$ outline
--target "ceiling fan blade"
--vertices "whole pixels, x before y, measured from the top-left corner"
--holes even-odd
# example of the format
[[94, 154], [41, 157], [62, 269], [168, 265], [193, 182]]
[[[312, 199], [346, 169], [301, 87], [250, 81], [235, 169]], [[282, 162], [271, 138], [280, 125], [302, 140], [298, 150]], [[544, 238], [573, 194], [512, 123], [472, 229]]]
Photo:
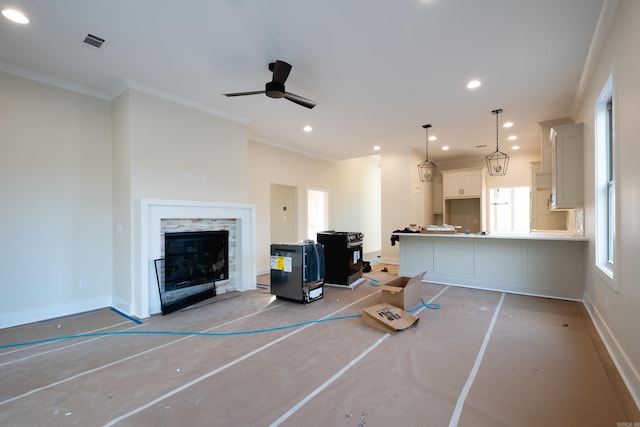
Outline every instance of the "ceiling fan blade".
[[266, 92], [264, 91], [253, 91], [249, 92], [243, 92], [224, 94], [224, 95], [228, 97], [242, 96], [259, 94], [263, 94]]
[[292, 66], [286, 62], [277, 60], [269, 67], [273, 74], [272, 81], [281, 85], [283, 85], [287, 79], [291, 70]]
[[314, 108], [317, 104], [317, 103], [306, 98], [287, 92], [285, 92], [284, 98], [295, 103], [308, 108], [310, 109]]

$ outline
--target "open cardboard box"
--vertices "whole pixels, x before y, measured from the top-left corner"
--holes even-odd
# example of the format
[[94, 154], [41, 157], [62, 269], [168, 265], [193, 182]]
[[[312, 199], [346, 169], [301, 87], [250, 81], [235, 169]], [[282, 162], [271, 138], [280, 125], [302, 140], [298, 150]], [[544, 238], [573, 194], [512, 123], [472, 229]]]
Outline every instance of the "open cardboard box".
[[422, 279], [426, 271], [411, 278], [402, 276], [395, 279], [381, 286], [382, 302], [395, 306], [404, 310], [408, 310], [414, 308], [420, 304], [422, 300]]
[[388, 333], [394, 334], [399, 331], [401, 331], [418, 324], [419, 318], [399, 308], [389, 304], [382, 303], [363, 309], [363, 313], [361, 319], [364, 324], [367, 324]]

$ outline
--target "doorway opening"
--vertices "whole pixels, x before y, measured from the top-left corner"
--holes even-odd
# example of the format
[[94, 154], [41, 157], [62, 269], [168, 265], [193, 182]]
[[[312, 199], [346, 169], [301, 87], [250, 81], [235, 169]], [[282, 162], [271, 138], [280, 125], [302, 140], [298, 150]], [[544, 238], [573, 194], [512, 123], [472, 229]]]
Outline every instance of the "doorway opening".
[[328, 191], [320, 189], [307, 189], [307, 239], [316, 240], [318, 231], [324, 231], [328, 229]]

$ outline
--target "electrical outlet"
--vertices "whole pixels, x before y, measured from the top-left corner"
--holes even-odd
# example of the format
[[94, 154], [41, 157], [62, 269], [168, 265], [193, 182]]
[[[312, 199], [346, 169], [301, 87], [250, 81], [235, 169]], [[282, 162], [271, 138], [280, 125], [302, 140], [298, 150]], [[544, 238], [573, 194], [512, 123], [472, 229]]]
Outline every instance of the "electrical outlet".
[[80, 279], [79, 286], [82, 289], [86, 289], [87, 287], [87, 281], [85, 280], [81, 280]]

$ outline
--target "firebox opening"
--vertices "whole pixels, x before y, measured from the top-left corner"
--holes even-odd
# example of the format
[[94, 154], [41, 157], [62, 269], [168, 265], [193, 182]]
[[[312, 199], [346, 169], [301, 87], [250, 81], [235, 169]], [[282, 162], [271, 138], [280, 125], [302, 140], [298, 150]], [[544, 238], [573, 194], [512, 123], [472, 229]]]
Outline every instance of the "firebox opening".
[[165, 233], [165, 258], [156, 261], [156, 271], [160, 296], [162, 315], [167, 314], [216, 295], [216, 282], [229, 279], [229, 251], [228, 244], [229, 234], [228, 230], [218, 230], [214, 231], [204, 231]]

